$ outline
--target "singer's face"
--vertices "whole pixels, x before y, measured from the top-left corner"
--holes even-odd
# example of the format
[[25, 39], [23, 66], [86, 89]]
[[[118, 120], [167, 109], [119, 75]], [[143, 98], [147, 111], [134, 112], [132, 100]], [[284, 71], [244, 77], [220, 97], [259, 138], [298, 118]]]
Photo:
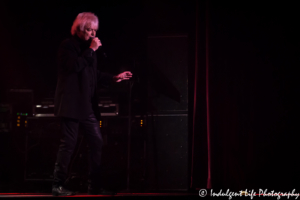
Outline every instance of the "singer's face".
[[86, 41], [87, 41], [91, 38], [94, 38], [96, 36], [96, 32], [98, 28], [97, 26], [91, 23], [87, 23], [83, 31], [80, 30], [78, 33], [78, 36], [82, 39]]

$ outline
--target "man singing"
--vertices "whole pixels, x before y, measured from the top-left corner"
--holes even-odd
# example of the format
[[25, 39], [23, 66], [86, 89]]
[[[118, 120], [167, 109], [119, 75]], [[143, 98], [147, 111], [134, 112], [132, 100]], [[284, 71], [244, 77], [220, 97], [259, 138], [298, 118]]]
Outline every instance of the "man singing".
[[108, 85], [112, 82], [119, 82], [123, 80], [129, 80], [132, 76], [132, 72], [126, 71], [116, 76], [100, 72], [97, 68], [97, 57], [95, 52], [102, 45], [100, 40], [95, 36], [98, 29], [98, 18], [93, 13], [87, 12], [78, 14], [71, 29], [72, 37], [63, 41], [59, 47], [58, 56], [58, 79], [55, 97], [55, 115], [61, 117], [61, 128], [62, 136], [54, 169], [54, 177], [52, 189], [52, 195], [57, 196], [73, 195], [75, 194], [65, 188], [64, 183], [67, 177], [69, 164], [77, 141], [79, 123], [81, 124], [85, 131], [84, 133], [88, 143], [89, 149], [89, 167], [88, 194], [110, 194], [101, 187], [100, 166], [102, 147], [103, 141], [99, 126], [99, 122], [100, 112], [98, 111], [97, 82]]

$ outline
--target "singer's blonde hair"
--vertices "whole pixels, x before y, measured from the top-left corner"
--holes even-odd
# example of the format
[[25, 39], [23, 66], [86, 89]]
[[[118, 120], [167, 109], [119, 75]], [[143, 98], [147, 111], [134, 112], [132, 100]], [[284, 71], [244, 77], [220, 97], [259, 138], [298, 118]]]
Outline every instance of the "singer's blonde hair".
[[71, 30], [71, 34], [74, 35], [79, 30], [84, 31], [85, 26], [87, 23], [91, 23], [92, 26], [96, 26], [98, 29], [98, 18], [94, 13], [88, 12], [81, 12], [83, 13], [79, 13], [73, 23]]

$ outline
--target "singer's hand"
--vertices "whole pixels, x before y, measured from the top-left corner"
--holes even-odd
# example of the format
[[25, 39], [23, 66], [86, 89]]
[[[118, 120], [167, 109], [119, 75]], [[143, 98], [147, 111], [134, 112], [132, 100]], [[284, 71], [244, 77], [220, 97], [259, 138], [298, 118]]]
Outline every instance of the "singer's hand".
[[90, 48], [92, 48], [95, 52], [101, 45], [102, 47], [102, 44], [98, 37], [96, 37], [91, 41]]
[[132, 77], [132, 73], [130, 71], [126, 71], [122, 73], [121, 73], [114, 77], [115, 82], [121, 82], [123, 80], [128, 80]]

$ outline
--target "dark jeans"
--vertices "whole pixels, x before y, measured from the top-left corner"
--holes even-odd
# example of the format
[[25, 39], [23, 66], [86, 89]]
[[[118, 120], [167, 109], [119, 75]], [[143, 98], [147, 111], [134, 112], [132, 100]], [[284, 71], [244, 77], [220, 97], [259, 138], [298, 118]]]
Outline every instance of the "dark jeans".
[[53, 186], [57, 186], [61, 185], [63, 186], [66, 179], [68, 175], [68, 169], [71, 159], [71, 157], [74, 151], [77, 141], [79, 124], [81, 124], [84, 130], [84, 135], [87, 140], [89, 148], [89, 188], [93, 188], [100, 187], [100, 171], [101, 157], [103, 141], [99, 126], [99, 122], [93, 113], [87, 119], [83, 120], [79, 120], [68, 118], [62, 118], [61, 125], [62, 137], [60, 143], [58, 154], [54, 169], [54, 175]]

